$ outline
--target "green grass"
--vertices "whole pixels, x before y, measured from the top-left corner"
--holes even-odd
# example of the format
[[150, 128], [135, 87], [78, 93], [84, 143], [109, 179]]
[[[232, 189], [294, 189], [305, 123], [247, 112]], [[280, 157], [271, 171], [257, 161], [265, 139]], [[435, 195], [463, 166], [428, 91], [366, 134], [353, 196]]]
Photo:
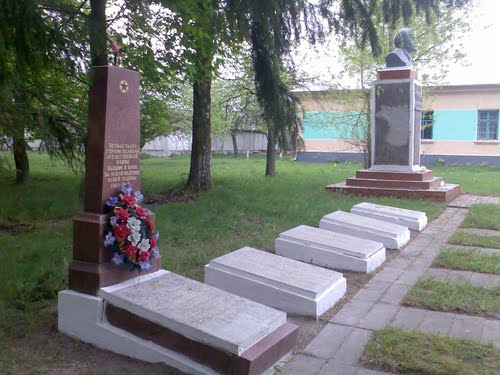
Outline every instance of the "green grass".
[[488, 204], [476, 204], [471, 207], [464, 221], [461, 226], [465, 228], [479, 228], [496, 230], [500, 230], [500, 205]]
[[473, 246], [489, 248], [495, 248], [500, 249], [500, 236], [484, 236], [463, 232], [457, 231], [448, 241], [448, 243], [452, 244], [469, 246]]
[[458, 312], [475, 315], [487, 315], [500, 313], [500, 300], [498, 296], [500, 292], [500, 286], [493, 288], [488, 288], [467, 283], [458, 283], [441, 281], [434, 278], [421, 278], [417, 282], [408, 292], [402, 301], [404, 305], [425, 309], [453, 312]]
[[366, 346], [361, 361], [365, 366], [395, 373], [435, 375], [456, 375], [460, 374], [475, 375], [494, 375], [500, 359], [500, 351], [494, 348], [492, 344], [486, 345], [467, 339], [446, 338], [433, 334], [427, 334], [414, 331], [408, 332], [398, 329], [388, 327], [380, 331], [376, 331]]
[[500, 274], [500, 255], [494, 254], [483, 254], [476, 250], [470, 250], [451, 248], [442, 248], [435, 259], [433, 266], [459, 270], [466, 270], [476, 272], [495, 274]]
[[447, 165], [443, 166], [432, 165], [427, 167], [433, 171], [433, 175], [443, 177], [444, 181], [448, 183], [460, 184], [460, 189], [464, 192], [480, 195], [487, 195], [500, 196], [500, 168], [497, 167], [481, 166]]

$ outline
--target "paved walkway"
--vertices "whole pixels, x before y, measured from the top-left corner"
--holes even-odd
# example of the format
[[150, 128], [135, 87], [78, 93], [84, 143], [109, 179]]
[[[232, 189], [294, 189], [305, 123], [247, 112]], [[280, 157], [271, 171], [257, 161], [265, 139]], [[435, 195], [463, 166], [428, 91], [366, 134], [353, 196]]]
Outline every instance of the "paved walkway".
[[[388, 373], [364, 369], [358, 365], [361, 354], [373, 331], [381, 329], [388, 325], [458, 337], [470, 338], [486, 342], [493, 342], [495, 346], [500, 347], [500, 321], [457, 314], [423, 310], [399, 306], [406, 293], [417, 280], [430, 272], [443, 271], [429, 268], [439, 250], [457, 229], [467, 213], [466, 207], [478, 203], [500, 203], [500, 198], [492, 197], [478, 197], [467, 195], [458, 198], [434, 221], [401, 251], [401, 255], [387, 263], [329, 322], [312, 342], [283, 369], [282, 374], [361, 375], [383, 375]], [[469, 272], [466, 278], [471, 281], [475, 273]], [[450, 278], [449, 272], [445, 277]]]

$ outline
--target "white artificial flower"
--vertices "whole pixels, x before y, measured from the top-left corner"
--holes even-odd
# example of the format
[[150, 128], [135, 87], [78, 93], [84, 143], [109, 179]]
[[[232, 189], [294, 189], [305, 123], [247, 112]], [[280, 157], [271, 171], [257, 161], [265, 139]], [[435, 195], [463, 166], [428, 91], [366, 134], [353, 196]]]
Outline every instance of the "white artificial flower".
[[139, 219], [132, 217], [130, 217], [127, 221], [127, 227], [133, 231], [139, 231], [140, 229], [141, 222]]
[[150, 246], [149, 240], [147, 239], [142, 239], [139, 244], [138, 247], [140, 250], [140, 252], [145, 252], [149, 250]]
[[137, 231], [132, 231], [131, 235], [129, 235], [127, 239], [131, 242], [133, 246], [137, 246], [141, 238], [141, 236], [139, 232]]

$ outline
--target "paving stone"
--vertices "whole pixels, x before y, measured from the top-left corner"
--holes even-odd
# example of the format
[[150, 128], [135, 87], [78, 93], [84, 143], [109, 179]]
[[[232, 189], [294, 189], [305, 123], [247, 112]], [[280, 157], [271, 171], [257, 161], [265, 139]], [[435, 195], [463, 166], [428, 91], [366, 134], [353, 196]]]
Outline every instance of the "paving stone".
[[393, 317], [396, 313], [399, 307], [383, 303], [379, 303], [374, 305], [372, 309], [366, 314], [364, 318], [359, 321], [358, 326], [362, 328], [375, 330], [382, 329]]
[[430, 268], [425, 272], [424, 276], [427, 277], [431, 277], [442, 281], [447, 280], [449, 270], [445, 269], [435, 268]]
[[353, 300], [370, 301], [377, 301], [385, 292], [391, 284], [390, 282], [382, 281], [372, 280], [364, 287], [352, 298]]
[[357, 373], [355, 374], [358, 375], [390, 375], [390, 373], [386, 372], [379, 371], [368, 369], [363, 368], [359, 368]]
[[410, 272], [406, 271], [394, 282], [397, 284], [401, 284], [411, 286], [416, 283], [416, 282], [422, 275], [422, 274], [414, 272]]
[[401, 307], [398, 311], [389, 325], [393, 327], [410, 330], [413, 330], [417, 328], [423, 320], [426, 312], [426, 310], [405, 307]]
[[404, 271], [405, 270], [399, 268], [395, 268], [389, 265], [388, 265], [374, 276], [371, 280], [379, 281], [394, 282]]
[[389, 262], [386, 267], [389, 267], [398, 269], [405, 270], [413, 264], [414, 260], [414, 259], [403, 258], [401, 257], [397, 257]]
[[326, 362], [325, 360], [299, 354], [293, 358], [291, 362], [281, 371], [281, 374], [286, 375], [297, 375], [312, 374], [310, 375], [318, 374], [321, 368]]
[[352, 331], [352, 327], [345, 326], [337, 324], [327, 324], [321, 331], [305, 349], [304, 354], [323, 359], [333, 358], [338, 350]]
[[447, 334], [453, 322], [453, 314], [446, 313], [433, 311], [427, 311], [422, 322], [418, 327], [418, 330], [429, 333], [435, 333], [443, 335]]
[[500, 236], [500, 231], [496, 230], [485, 229], [473, 228], [462, 228], [461, 231], [466, 233], [478, 235], [483, 236]]
[[371, 331], [358, 328], [354, 328], [349, 335], [340, 348], [337, 352], [335, 359], [338, 362], [352, 365], [357, 364], [359, 360], [366, 344], [369, 340], [371, 336]]
[[487, 343], [492, 342], [495, 347], [500, 348], [500, 320], [491, 320], [485, 319], [481, 339], [481, 341]]
[[352, 300], [345, 305], [343, 307], [330, 321], [332, 323], [336, 323], [345, 325], [354, 326], [370, 311], [374, 304], [373, 302]]
[[453, 337], [466, 338], [476, 340], [480, 340], [484, 323], [484, 318], [468, 316], [462, 316], [464, 317], [457, 316], [453, 322], [450, 330], [449, 335]]
[[386, 292], [379, 301], [381, 302], [394, 305], [399, 305], [406, 294], [410, 288], [410, 286], [401, 284], [393, 284]]
[[500, 285], [500, 277], [497, 275], [486, 274], [480, 273], [472, 273], [470, 280], [470, 282], [476, 285], [478, 285], [488, 287], [494, 287]]
[[[318, 375], [357, 375], [358, 368], [352, 365], [340, 362], [336, 360], [330, 360], [324, 365]], [[306, 372], [302, 374], [305, 375], [310, 374]]]
[[461, 250], [479, 252], [477, 253], [489, 255], [494, 254], [500, 255], [500, 249], [488, 248], [484, 248], [471, 246], [455, 245], [446, 245], [446, 248], [453, 249]]
[[449, 281], [460, 282], [464, 283], [465, 282], [469, 282], [471, 278], [473, 272], [467, 271], [450, 270], [448, 274], [448, 279]]

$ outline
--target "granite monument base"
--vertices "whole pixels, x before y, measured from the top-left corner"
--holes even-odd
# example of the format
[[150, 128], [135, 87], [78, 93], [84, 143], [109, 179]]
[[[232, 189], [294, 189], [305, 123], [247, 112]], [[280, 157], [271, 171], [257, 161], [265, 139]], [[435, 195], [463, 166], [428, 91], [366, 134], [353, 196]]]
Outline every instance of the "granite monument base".
[[275, 243], [276, 254], [289, 258], [329, 269], [348, 270], [365, 273], [372, 272], [377, 268], [385, 261], [386, 251], [382, 243], [320, 229], [304, 225], [301, 225], [280, 234]]
[[338, 210], [332, 213], [326, 215], [321, 219], [319, 228], [347, 235], [354, 236], [369, 240], [380, 242], [388, 249], [399, 249], [407, 243], [410, 239], [410, 232], [408, 227], [349, 213]]
[[347, 179], [344, 183], [331, 184], [326, 186], [325, 189], [331, 191], [340, 191], [346, 194], [368, 196], [392, 196], [402, 198], [419, 197], [423, 199], [428, 199], [437, 202], [448, 202], [460, 195], [460, 190], [459, 185], [453, 184], [447, 184], [439, 177], [433, 177], [432, 171], [416, 172], [372, 171], [374, 170], [358, 170], [355, 177]]
[[341, 273], [308, 264], [249, 247], [245, 247], [238, 250], [212, 260], [205, 268], [205, 283], [232, 293], [255, 301], [291, 314], [318, 317], [335, 304], [346, 293], [346, 280]]
[[298, 327], [286, 321], [286, 313], [271, 308], [164, 270], [160, 270], [152, 274], [99, 290], [98, 297], [69, 290], [60, 291], [58, 302], [58, 327], [61, 332], [113, 352], [154, 363], [161, 362], [185, 372], [197, 374], [261, 374], [278, 362], [291, 351], [296, 342]]

